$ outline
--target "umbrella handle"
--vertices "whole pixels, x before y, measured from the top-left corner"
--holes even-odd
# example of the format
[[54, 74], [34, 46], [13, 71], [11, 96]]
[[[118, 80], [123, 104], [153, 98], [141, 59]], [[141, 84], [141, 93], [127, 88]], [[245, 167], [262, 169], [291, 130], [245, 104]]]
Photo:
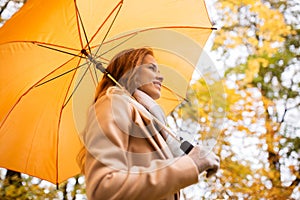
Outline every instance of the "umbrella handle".
[[194, 147], [191, 143], [187, 141], [183, 141], [180, 146], [180, 149], [186, 153], [184, 154], [188, 154]]

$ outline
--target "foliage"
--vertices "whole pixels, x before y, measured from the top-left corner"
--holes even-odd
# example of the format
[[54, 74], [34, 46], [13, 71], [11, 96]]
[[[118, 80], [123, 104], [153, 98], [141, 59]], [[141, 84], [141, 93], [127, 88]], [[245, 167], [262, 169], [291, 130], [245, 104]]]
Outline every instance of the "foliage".
[[57, 193], [54, 186], [46, 187], [41, 187], [41, 180], [36, 179], [32, 177], [26, 176], [22, 176], [18, 173], [14, 173], [9, 176], [6, 176], [6, 178], [0, 181], [1, 188], [0, 193], [0, 199], [6, 200], [15, 199], [24, 199], [28, 200], [33, 199], [53, 199], [57, 197]]
[[[291, 199], [300, 197], [300, 182], [299, 171], [300, 165], [299, 132], [300, 126], [296, 120], [299, 116], [300, 106], [300, 94], [299, 29], [297, 19], [300, 15], [300, 10], [293, 7], [300, 6], [297, 2], [288, 0], [284, 1], [261, 1], [245, 0], [241, 1], [229, 0], [220, 0], [215, 3], [218, 10], [217, 22], [222, 28], [217, 32], [213, 49], [227, 68], [223, 82], [226, 88], [231, 88], [226, 90], [227, 110], [223, 128], [220, 132], [215, 150], [221, 156], [221, 169], [216, 178], [209, 180], [204, 180], [197, 185], [200, 189], [204, 184], [204, 193], [198, 194], [198, 198], [253, 199]], [[211, 102], [205, 99], [214, 98], [205, 92], [199, 93], [199, 100], [206, 107], [211, 107]], [[211, 111], [203, 109], [201, 115], [209, 117]], [[210, 126], [206, 123], [201, 124], [203, 130], [205, 126]], [[199, 134], [207, 134], [200, 131]]]
[[[46, 181], [41, 180], [27, 175], [12, 171], [8, 171], [4, 178], [0, 179], [0, 199], [7, 200], [16, 199], [25, 200], [38, 199], [36, 200], [53, 199], [82, 199], [86, 198], [85, 195], [85, 189], [84, 178], [80, 176], [75, 177], [68, 180], [60, 184], [57, 189], [57, 186]], [[3, 172], [7, 170], [1, 169], [1, 173], [5, 173]]]

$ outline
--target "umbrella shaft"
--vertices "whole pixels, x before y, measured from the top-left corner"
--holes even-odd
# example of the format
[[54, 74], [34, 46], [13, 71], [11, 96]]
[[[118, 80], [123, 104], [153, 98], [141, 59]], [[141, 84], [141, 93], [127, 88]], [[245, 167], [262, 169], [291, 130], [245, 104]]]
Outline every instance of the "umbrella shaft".
[[123, 89], [122, 85], [117, 81], [116, 81], [112, 75], [108, 73], [105, 74], [119, 87]]
[[87, 57], [89, 61], [95, 65], [97, 69], [99, 69], [102, 73], [106, 74], [108, 73], [104, 67], [103, 67], [102, 63], [93, 58], [90, 54], [89, 55], [85, 49], [82, 49], [81, 52], [83, 54]]

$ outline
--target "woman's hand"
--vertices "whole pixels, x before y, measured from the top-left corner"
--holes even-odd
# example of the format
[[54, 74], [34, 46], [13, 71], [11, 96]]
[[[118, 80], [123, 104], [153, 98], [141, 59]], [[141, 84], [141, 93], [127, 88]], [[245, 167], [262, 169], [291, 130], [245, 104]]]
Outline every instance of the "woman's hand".
[[212, 149], [208, 149], [203, 146], [197, 145], [189, 152], [188, 156], [190, 156], [195, 163], [198, 168], [199, 173], [201, 173], [205, 171], [207, 172], [207, 175], [205, 176], [209, 177], [216, 173], [218, 170], [220, 166], [220, 162], [219, 158], [215, 153], [210, 150]]

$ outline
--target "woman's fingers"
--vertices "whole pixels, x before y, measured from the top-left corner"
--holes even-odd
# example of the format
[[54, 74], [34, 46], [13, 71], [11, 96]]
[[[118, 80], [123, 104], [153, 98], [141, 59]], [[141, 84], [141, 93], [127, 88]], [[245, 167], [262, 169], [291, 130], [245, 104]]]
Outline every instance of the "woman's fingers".
[[211, 150], [199, 145], [196, 145], [188, 155], [191, 157], [197, 166], [200, 174], [201, 173], [204, 171], [207, 171], [207, 177], [209, 177], [217, 172], [219, 168], [220, 164], [220, 160], [218, 156], [213, 152]]

